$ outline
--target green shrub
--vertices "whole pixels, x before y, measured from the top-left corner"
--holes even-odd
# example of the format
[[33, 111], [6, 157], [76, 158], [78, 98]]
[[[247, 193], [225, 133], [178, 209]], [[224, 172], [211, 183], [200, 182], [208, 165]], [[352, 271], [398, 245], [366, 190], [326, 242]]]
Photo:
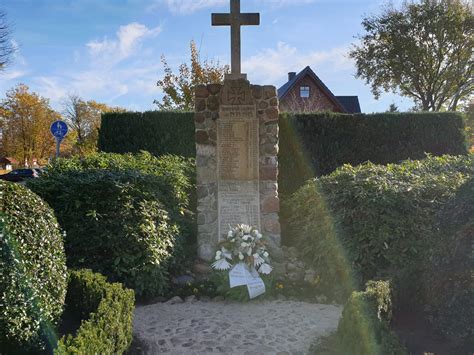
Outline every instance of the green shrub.
[[454, 113], [401, 113], [359, 114], [351, 115], [325, 112], [327, 113], [298, 114], [294, 115], [284, 114], [280, 116], [280, 151], [279, 155], [280, 171], [279, 179], [280, 193], [290, 194], [298, 189], [310, 178], [327, 175], [344, 164], [358, 165], [368, 161], [378, 164], [398, 163], [409, 158], [415, 160], [425, 158], [426, 154], [438, 155], [459, 155], [467, 153], [467, 147], [462, 114]]
[[439, 228], [438, 237], [430, 254], [429, 263], [426, 275], [423, 279], [424, 299], [433, 323], [440, 331], [455, 342], [468, 348], [474, 348], [474, 284], [473, 279], [474, 261], [472, 245], [474, 233], [474, 179], [471, 179], [459, 190], [457, 194], [449, 203], [445, 205], [439, 216], [439, 222], [436, 226]]
[[88, 268], [108, 276], [111, 280], [124, 283], [126, 287], [133, 288], [139, 297], [150, 297], [162, 293], [168, 287], [168, 272], [171, 264], [179, 264], [184, 257], [182, 247], [184, 240], [177, 224], [184, 225], [182, 213], [187, 204], [186, 189], [190, 183], [183, 170], [186, 163], [181, 159], [170, 157], [156, 158], [148, 154], [143, 154], [137, 157], [101, 154], [83, 160], [61, 160], [52, 166], [44, 176], [30, 183], [30, 187], [50, 203], [57, 215], [59, 222], [67, 232], [66, 251], [68, 266], [75, 268]]
[[66, 267], [62, 235], [53, 212], [39, 197], [21, 185], [0, 181], [0, 350], [16, 353], [20, 351], [38, 351], [48, 349], [55, 343], [54, 326], [62, 312], [66, 291]]
[[189, 190], [193, 185], [193, 180], [195, 173], [194, 160], [171, 155], [162, 156], [158, 158], [147, 152], [140, 152], [137, 154], [115, 154], [101, 153], [90, 155], [85, 158], [77, 157], [55, 160], [52, 164], [48, 166], [48, 170], [45, 176], [54, 177], [63, 173], [101, 171], [104, 170], [115, 172], [126, 172], [133, 171], [138, 172], [142, 175], [151, 175], [155, 177], [161, 200], [168, 208], [181, 214], [189, 203]]
[[[330, 175], [310, 181], [287, 201], [282, 208], [289, 221], [289, 232], [292, 239], [288, 240], [301, 248], [305, 259], [311, 263], [315, 270], [320, 270], [322, 282], [343, 287], [345, 291], [362, 284], [367, 280], [379, 277], [391, 277], [406, 270], [411, 271], [411, 277], [416, 277], [412, 271], [419, 269], [420, 263], [435, 240], [432, 228], [439, 210], [465, 181], [474, 176], [474, 155], [455, 157], [431, 157], [422, 161], [406, 161], [398, 165], [379, 166], [369, 163], [356, 167], [346, 165]], [[353, 285], [352, 280], [358, 281]]]
[[390, 329], [392, 306], [389, 281], [369, 281], [366, 286], [366, 290], [362, 292], [353, 292], [345, 306], [341, 318], [339, 322], [336, 336], [337, 340], [338, 352], [345, 355], [402, 355], [407, 353], [396, 336]]
[[158, 156], [166, 154], [170, 154], [182, 156], [190, 158], [194, 158], [196, 153], [195, 148], [195, 138], [194, 113], [190, 112], [149, 111], [142, 113], [135, 112], [117, 113], [107, 113], [103, 115], [98, 142], [99, 150], [106, 152], [117, 153], [137, 153], [143, 150]]
[[109, 284], [103, 275], [93, 273], [89, 270], [71, 271], [66, 301], [66, 309], [82, 319], [81, 325], [75, 335], [64, 336], [58, 343], [55, 354], [123, 354], [131, 344], [132, 338], [132, 327], [134, 304], [134, 292], [124, 288], [119, 284]]

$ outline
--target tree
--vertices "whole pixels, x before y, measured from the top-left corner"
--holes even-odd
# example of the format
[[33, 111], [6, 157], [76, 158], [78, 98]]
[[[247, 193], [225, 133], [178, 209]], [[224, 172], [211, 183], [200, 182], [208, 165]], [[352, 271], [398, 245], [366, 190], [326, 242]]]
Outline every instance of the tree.
[[14, 53], [15, 49], [11, 41], [10, 35], [11, 35], [10, 31], [9, 26], [6, 20], [6, 13], [0, 10], [0, 72], [4, 69], [9, 62], [12, 54]]
[[222, 83], [224, 79], [224, 75], [229, 73], [229, 65], [222, 66], [217, 62], [205, 60], [201, 61], [199, 52], [194, 41], [190, 41], [190, 47], [191, 61], [190, 65], [184, 63], [179, 66], [178, 74], [174, 73], [168, 64], [164, 55], [161, 58], [165, 73], [164, 78], [157, 82], [157, 86], [163, 90], [165, 96], [160, 100], [155, 100], [154, 103], [162, 110], [172, 110], [176, 109], [183, 110], [194, 110], [194, 89], [197, 85], [213, 83]]
[[356, 61], [357, 77], [365, 79], [371, 86], [374, 96], [378, 99], [382, 91], [392, 91], [411, 98], [425, 111], [457, 110], [459, 103], [467, 98], [474, 91], [474, 62], [473, 58], [474, 42], [474, 17], [471, 6], [459, 0], [421, 0], [421, 3], [405, 2], [399, 10], [388, 5], [380, 15], [366, 17], [362, 23], [366, 33], [358, 37], [361, 43], [353, 46], [349, 56]]
[[395, 103], [391, 103], [387, 111], [388, 112], [392, 113], [399, 112], [399, 110], [396, 104]]
[[60, 115], [49, 106], [49, 101], [34, 93], [29, 92], [29, 88], [25, 84], [20, 84], [8, 91], [5, 99], [1, 101], [0, 107], [2, 154], [15, 157], [22, 163], [31, 163], [33, 158], [44, 160], [50, 157], [54, 151], [54, 140], [50, 132], [50, 127], [53, 122], [60, 119]]
[[77, 95], [69, 95], [63, 104], [63, 116], [68, 125], [71, 129], [71, 134], [75, 139], [73, 150], [73, 152], [82, 155], [97, 151], [97, 146], [98, 132], [101, 122], [101, 114], [107, 112], [124, 112], [124, 109], [117, 107], [111, 107], [105, 104], [91, 100], [89, 101], [85, 101]]

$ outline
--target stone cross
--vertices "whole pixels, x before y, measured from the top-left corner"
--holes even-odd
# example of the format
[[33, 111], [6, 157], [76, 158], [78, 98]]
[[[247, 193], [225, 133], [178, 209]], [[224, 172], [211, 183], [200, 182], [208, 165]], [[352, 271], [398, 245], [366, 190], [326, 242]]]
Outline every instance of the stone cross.
[[241, 76], [241, 33], [240, 28], [241, 26], [256, 25], [260, 24], [260, 13], [240, 13], [240, 0], [231, 0], [231, 8], [230, 14], [220, 14], [222, 13], [212, 14], [212, 26], [231, 26], [231, 73], [233, 77], [237, 77]]

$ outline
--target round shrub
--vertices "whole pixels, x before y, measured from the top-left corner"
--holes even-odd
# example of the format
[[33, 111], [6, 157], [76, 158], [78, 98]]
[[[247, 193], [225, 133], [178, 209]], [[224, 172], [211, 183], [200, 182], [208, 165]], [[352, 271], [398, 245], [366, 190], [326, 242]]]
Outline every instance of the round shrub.
[[122, 354], [126, 352], [132, 340], [132, 334], [134, 303], [134, 294], [132, 290], [125, 289], [122, 285], [117, 283], [113, 284], [107, 282], [105, 276], [86, 270], [70, 271], [70, 275], [66, 303], [66, 307], [70, 314], [74, 314], [82, 320], [79, 329], [73, 334], [63, 336], [54, 352], [55, 355], [85, 354]]
[[460, 189], [455, 197], [445, 207], [440, 214], [439, 231], [439, 237], [431, 253], [430, 262], [425, 280], [424, 295], [430, 312], [433, 323], [445, 335], [459, 344], [472, 349], [474, 345], [474, 286], [472, 275], [474, 268], [472, 241], [474, 234], [474, 179], [472, 179]]
[[62, 235], [53, 212], [42, 199], [21, 185], [0, 181], [0, 348], [4, 350], [9, 349], [34, 351], [50, 349], [55, 345], [54, 335], [55, 331], [54, 326], [62, 313], [67, 287], [67, 275]]
[[395, 334], [389, 327], [392, 315], [392, 305], [390, 283], [387, 281], [368, 281], [365, 291], [352, 293], [344, 307], [341, 319], [340, 319], [336, 335], [337, 339], [338, 354], [357, 355], [361, 354], [374, 355], [403, 355], [407, 353], [403, 347]]
[[163, 197], [161, 190], [162, 183], [160, 177], [153, 175], [146, 175], [138, 171], [130, 170], [97, 170], [81, 171], [65, 169], [59, 172], [50, 172], [45, 176], [30, 184], [33, 190], [45, 199], [54, 209], [61, 225], [67, 232], [65, 243], [68, 266], [72, 268], [87, 268], [105, 275], [113, 282], [121, 282], [127, 287], [135, 290], [137, 296], [146, 298], [161, 294], [168, 286], [168, 269], [179, 244], [177, 225], [171, 219], [172, 213], [160, 202]]
[[384, 166], [368, 163], [355, 167], [347, 165], [326, 176], [310, 181], [283, 204], [283, 214], [287, 219], [292, 243], [300, 248], [303, 256], [316, 270], [320, 270], [321, 282], [338, 287], [348, 285], [358, 287], [368, 280], [376, 278], [390, 278], [403, 274], [410, 275], [409, 285], [418, 286], [417, 273], [437, 237], [433, 234], [433, 226], [438, 219], [438, 213], [464, 183], [474, 177], [474, 155], [454, 157], [449, 156], [431, 157], [421, 161], [405, 161], [400, 164], [391, 164]]

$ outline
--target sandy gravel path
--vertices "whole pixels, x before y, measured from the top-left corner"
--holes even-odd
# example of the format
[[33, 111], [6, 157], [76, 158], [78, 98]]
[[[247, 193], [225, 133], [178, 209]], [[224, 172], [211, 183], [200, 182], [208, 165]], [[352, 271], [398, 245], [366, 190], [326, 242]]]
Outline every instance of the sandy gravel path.
[[341, 306], [313, 304], [303, 302], [283, 301], [252, 302], [248, 303], [205, 302], [198, 301], [175, 304], [160, 303], [136, 308], [134, 322], [134, 335], [144, 346], [144, 353], [149, 354], [167, 353], [172, 354], [211, 354], [215, 353], [236, 354], [305, 354], [315, 339], [335, 331], [342, 311]]

